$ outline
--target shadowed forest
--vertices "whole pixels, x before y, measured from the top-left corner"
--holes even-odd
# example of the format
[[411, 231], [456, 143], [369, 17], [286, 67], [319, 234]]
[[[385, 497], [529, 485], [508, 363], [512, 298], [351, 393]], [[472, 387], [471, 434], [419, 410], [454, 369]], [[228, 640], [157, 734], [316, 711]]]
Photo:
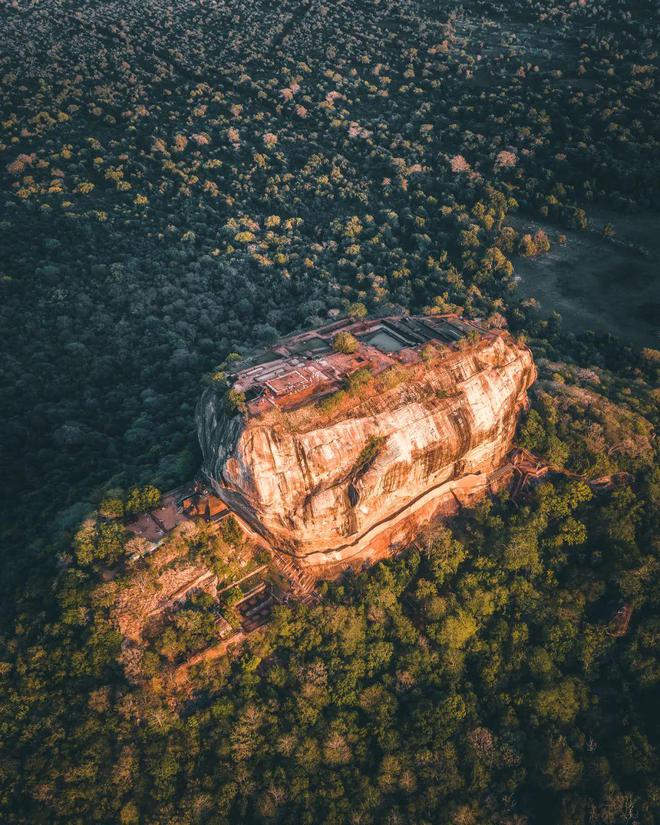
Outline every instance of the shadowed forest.
[[[658, 9], [651, 0], [523, 0], [302, 2], [15, 0], [0, 7], [0, 181], [0, 415], [0, 818], [8, 823], [191, 825], [195, 823], [445, 823], [449, 825], [653, 825], [660, 813], [658, 742], [658, 475], [656, 451], [659, 191]], [[140, 513], [199, 470], [194, 404], [221, 364], [290, 332], [342, 316], [457, 312], [508, 328], [531, 346], [540, 374], [516, 442], [561, 470], [516, 502], [505, 492], [423, 536], [397, 558], [322, 587], [322, 604], [279, 608], [272, 623], [230, 656], [194, 669], [185, 692], [172, 686], [172, 664], [212, 643], [215, 631], [197, 601], [187, 604], [134, 668], [127, 666], [113, 608], [128, 580], [107, 572], [127, 559], [131, 542], [118, 516]], [[186, 553], [220, 557], [191, 541]], [[624, 629], [613, 617], [623, 608], [632, 613]], [[617, 478], [599, 492], [587, 482]]]

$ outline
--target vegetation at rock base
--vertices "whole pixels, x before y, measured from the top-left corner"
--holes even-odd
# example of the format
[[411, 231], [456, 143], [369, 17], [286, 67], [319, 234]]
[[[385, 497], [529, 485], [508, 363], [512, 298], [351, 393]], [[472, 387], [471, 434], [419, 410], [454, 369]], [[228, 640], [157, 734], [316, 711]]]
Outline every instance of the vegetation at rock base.
[[232, 412], [241, 412], [245, 410], [245, 403], [246, 401], [244, 393], [233, 389], [229, 389], [226, 394], [226, 400], [228, 408]]
[[[147, 825], [247, 822], [652, 825], [658, 818], [658, 473], [654, 469], [658, 352], [590, 331], [591, 318], [569, 335], [557, 315], [516, 292], [516, 267], [596, 234], [600, 259], [620, 244], [619, 220], [658, 213], [658, 16], [651, 0], [406, 2], [193, 2], [17, 0], [2, 7], [1, 76], [0, 355], [0, 818], [4, 822]], [[204, 376], [225, 392], [225, 365], [291, 331], [346, 315], [356, 318], [406, 310], [439, 314], [458, 310], [527, 337], [541, 378], [517, 440], [561, 471], [513, 502], [504, 494], [423, 536], [398, 557], [326, 587], [321, 605], [288, 607], [233, 656], [193, 669], [188, 694], [172, 688], [173, 667], [215, 639], [206, 598], [190, 598], [151, 642], [135, 678], [114, 613], [138, 542], [127, 535], [124, 520], [151, 507], [163, 492], [192, 477], [199, 465], [193, 414]], [[190, 540], [186, 553], [205, 559], [222, 580], [238, 553], [231, 536]], [[634, 611], [624, 636], [613, 634], [611, 618], [624, 603]], [[230, 624], [238, 593], [231, 588], [221, 609]], [[641, 264], [649, 253], [641, 242], [630, 253]], [[347, 389], [318, 405], [342, 405]], [[627, 290], [633, 269], [616, 275]], [[136, 565], [151, 582], [148, 560]]]
[[345, 383], [346, 391], [350, 394], [359, 395], [361, 389], [366, 387], [372, 382], [373, 378], [371, 370], [367, 367], [362, 367], [346, 376]]
[[341, 406], [348, 396], [348, 393], [344, 390], [338, 390], [320, 399], [317, 405], [318, 409], [324, 414], [331, 414]]
[[[658, 800], [658, 763], [651, 720], [659, 676], [656, 645], [658, 628], [657, 554], [650, 539], [657, 528], [657, 473], [648, 467], [638, 475], [639, 495], [629, 485], [598, 498], [578, 479], [543, 483], [521, 507], [503, 496], [426, 533], [400, 557], [326, 587], [321, 607], [281, 608], [264, 636], [254, 637], [236, 658], [196, 670], [194, 699], [176, 707], [163, 679], [168, 665], [212, 638], [213, 629], [202, 596], [175, 613], [175, 623], [151, 643], [161, 659], [152, 679], [130, 686], [117, 671], [117, 638], [108, 623], [103, 585], [71, 565], [57, 584], [58, 620], [50, 625], [47, 657], [39, 644], [3, 666], [3, 723], [11, 748], [3, 762], [6, 779], [20, 772], [22, 783], [13, 788], [13, 802], [34, 821], [255, 822], [283, 821], [548, 822], [653, 822]], [[618, 640], [610, 631], [611, 610], [623, 600], [634, 606], [636, 621], [628, 636]]]
[[180, 661], [187, 655], [195, 653], [211, 644], [217, 640], [217, 635], [215, 617], [210, 608], [213, 606], [213, 600], [208, 594], [192, 597], [188, 603], [174, 613], [172, 621], [157, 639], [152, 641], [153, 646], [161, 656], [170, 662]]
[[368, 390], [370, 394], [377, 389], [377, 385], [382, 386], [383, 390], [395, 386], [394, 375], [388, 376], [386, 372], [393, 372], [394, 368], [387, 371], [376, 381], [372, 372], [369, 367], [361, 367], [346, 376], [342, 383], [342, 388], [337, 390], [322, 398], [317, 402], [316, 407], [323, 414], [330, 415], [342, 407], [346, 401], [360, 400]]
[[227, 544], [235, 547], [239, 545], [242, 539], [242, 533], [241, 529], [233, 515], [229, 515], [223, 522], [221, 526], [221, 533], [222, 537]]

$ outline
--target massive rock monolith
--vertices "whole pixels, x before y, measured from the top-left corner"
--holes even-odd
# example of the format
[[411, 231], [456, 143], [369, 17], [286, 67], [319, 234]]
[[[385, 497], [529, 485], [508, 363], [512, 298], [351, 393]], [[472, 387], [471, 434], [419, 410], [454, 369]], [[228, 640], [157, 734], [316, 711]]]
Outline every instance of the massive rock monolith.
[[[292, 554], [312, 566], [365, 559], [384, 552], [389, 544], [408, 536], [451, 502], [483, 492], [510, 450], [517, 421], [536, 373], [530, 350], [502, 330], [486, 330], [459, 319], [444, 319], [435, 336], [433, 323], [425, 319], [389, 319], [379, 322], [364, 322], [347, 327], [361, 341], [356, 352], [347, 355], [328, 351], [335, 327], [287, 340], [270, 359], [244, 368], [234, 376], [233, 410], [225, 386], [209, 386], [198, 403], [197, 420], [204, 470], [220, 497], [275, 549]], [[443, 336], [442, 331], [459, 330], [459, 335]], [[415, 339], [411, 324], [422, 330]]]

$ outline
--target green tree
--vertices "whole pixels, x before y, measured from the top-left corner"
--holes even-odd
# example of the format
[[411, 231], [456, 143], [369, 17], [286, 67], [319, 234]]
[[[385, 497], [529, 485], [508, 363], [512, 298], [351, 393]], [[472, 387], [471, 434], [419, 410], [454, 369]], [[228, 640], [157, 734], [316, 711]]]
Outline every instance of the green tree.
[[347, 314], [351, 319], [358, 320], [366, 317], [368, 313], [367, 307], [363, 303], [359, 302], [350, 303], [347, 309]]
[[126, 512], [130, 514], [136, 514], [142, 512], [146, 512], [154, 509], [159, 505], [161, 497], [160, 491], [154, 485], [147, 485], [143, 487], [133, 487], [129, 492], [125, 507]]
[[563, 736], [550, 741], [547, 747], [543, 764], [541, 769], [551, 788], [560, 791], [565, 791], [575, 786], [581, 778], [583, 768]]
[[221, 521], [220, 533], [223, 539], [227, 544], [233, 547], [238, 547], [242, 544], [243, 538], [243, 532], [235, 517], [231, 513]]
[[451, 649], [459, 649], [465, 646], [468, 641], [477, 631], [477, 624], [473, 616], [472, 616], [464, 610], [460, 610], [455, 613], [446, 617], [442, 623], [438, 638], [440, 642], [446, 645]]
[[122, 557], [125, 540], [125, 531], [121, 524], [114, 522], [100, 522], [90, 519], [83, 524], [76, 534], [75, 539], [75, 548], [76, 558], [79, 564], [84, 565], [99, 563], [106, 565], [113, 565]]
[[339, 352], [345, 354], [352, 354], [358, 349], [359, 343], [357, 339], [351, 334], [344, 331], [340, 331], [334, 336], [332, 345], [335, 352]]

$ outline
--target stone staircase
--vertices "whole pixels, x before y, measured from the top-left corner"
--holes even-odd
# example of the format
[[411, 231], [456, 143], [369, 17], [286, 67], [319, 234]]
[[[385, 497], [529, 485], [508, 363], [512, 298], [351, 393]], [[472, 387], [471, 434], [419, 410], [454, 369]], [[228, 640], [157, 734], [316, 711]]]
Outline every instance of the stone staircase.
[[275, 551], [273, 555], [275, 564], [279, 571], [287, 580], [290, 586], [290, 597], [296, 601], [306, 604], [318, 604], [321, 599], [315, 588], [316, 583], [315, 579], [302, 569], [291, 559]]
[[255, 596], [243, 607], [242, 604], [239, 608], [242, 618], [241, 625], [244, 633], [249, 633], [261, 626], [270, 620], [274, 601], [271, 593], [267, 589], [261, 593]]

